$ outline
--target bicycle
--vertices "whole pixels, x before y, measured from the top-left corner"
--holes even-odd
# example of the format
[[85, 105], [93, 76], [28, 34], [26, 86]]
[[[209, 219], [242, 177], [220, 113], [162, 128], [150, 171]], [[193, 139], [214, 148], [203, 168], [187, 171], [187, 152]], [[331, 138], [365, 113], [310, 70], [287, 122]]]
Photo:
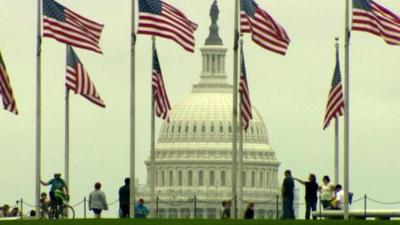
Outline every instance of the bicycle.
[[75, 217], [75, 212], [72, 206], [68, 205], [69, 196], [66, 195], [64, 199], [63, 200], [61, 205], [55, 204], [51, 204], [47, 212], [49, 219], [57, 219], [62, 218], [60, 219], [69, 218], [74, 219]]

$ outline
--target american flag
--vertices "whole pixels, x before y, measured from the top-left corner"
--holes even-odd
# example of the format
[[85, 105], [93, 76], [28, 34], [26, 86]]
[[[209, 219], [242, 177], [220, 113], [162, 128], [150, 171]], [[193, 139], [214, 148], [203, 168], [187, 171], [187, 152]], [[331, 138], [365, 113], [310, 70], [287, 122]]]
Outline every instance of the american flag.
[[341, 76], [339, 60], [339, 54], [337, 50], [336, 55], [336, 62], [332, 83], [331, 90], [330, 90], [327, 104], [326, 108], [326, 112], [324, 120], [324, 125], [323, 129], [325, 129], [329, 126], [331, 119], [336, 118], [343, 115], [344, 107], [345, 106], [343, 96], [343, 92], [341, 80]]
[[11, 85], [8, 74], [6, 70], [6, 67], [2, 57], [1, 52], [0, 53], [0, 93], [2, 97], [4, 109], [11, 112], [15, 114], [19, 114], [17, 109], [15, 100], [11, 86]]
[[158, 51], [154, 50], [153, 55], [153, 59], [152, 80], [152, 86], [154, 102], [156, 115], [161, 118], [165, 120], [168, 120], [168, 113], [171, 108], [166, 91], [159, 62], [157, 52]]
[[282, 55], [285, 55], [290, 42], [290, 39], [287, 34], [283, 27], [276, 22], [267, 12], [260, 8], [254, 0], [240, 0], [241, 14], [241, 33], [251, 33], [253, 41], [260, 46], [266, 49]]
[[99, 44], [100, 37], [103, 27], [103, 25], [83, 17], [53, 0], [43, 0], [43, 36], [46, 37], [53, 38], [60, 42], [71, 45], [75, 47], [91, 50], [102, 54]]
[[191, 21], [180, 11], [171, 5], [159, 0], [139, 0], [139, 19], [138, 34], [143, 34], [147, 35], [158, 36], [169, 39], [173, 40], [183, 47], [186, 51], [194, 52], [195, 42], [194, 33], [197, 28], [197, 24]]
[[87, 72], [84, 68], [83, 65], [74, 51], [72, 47], [68, 45], [67, 52], [67, 60], [66, 83], [66, 87], [71, 90], [75, 91], [75, 94], [79, 93], [81, 95], [98, 106], [105, 107], [105, 105], [103, 101], [100, 97], [95, 87], [93, 82], [91, 81]]
[[241, 102], [241, 108], [242, 124], [244, 129], [247, 130], [250, 124], [250, 120], [253, 118], [252, 115], [252, 110], [250, 98], [249, 94], [249, 90], [247, 81], [247, 77], [244, 57], [243, 50], [241, 47], [241, 68], [240, 85], [239, 89]]
[[353, 9], [352, 30], [368, 32], [375, 35], [383, 38], [386, 43], [393, 45], [400, 45], [400, 17], [395, 14], [389, 10], [375, 2], [371, 0], [353, 0]]

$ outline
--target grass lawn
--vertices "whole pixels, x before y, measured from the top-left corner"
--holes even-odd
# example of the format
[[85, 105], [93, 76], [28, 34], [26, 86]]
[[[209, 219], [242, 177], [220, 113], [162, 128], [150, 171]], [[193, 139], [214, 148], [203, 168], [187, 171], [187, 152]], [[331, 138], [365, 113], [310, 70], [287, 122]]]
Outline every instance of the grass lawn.
[[74, 220], [30, 220], [0, 221], [1, 225], [73, 225], [145, 225], [248, 225], [304, 225], [339, 225], [343, 224], [358, 225], [368, 224], [373, 225], [378, 225], [382, 224], [384, 225], [393, 224], [400, 225], [400, 221], [387, 221], [379, 220], [375, 221], [371, 220], [370, 221], [358, 220], [345, 221], [339, 220], [322, 220], [314, 221], [296, 220], [292, 221], [262, 220], [245, 221], [243, 220], [188, 220], [181, 219], [179, 220], [171, 219], [163, 219], [155, 220], [149, 219], [145, 220], [111, 219], [102, 219], [98, 220], [92, 219], [78, 219]]

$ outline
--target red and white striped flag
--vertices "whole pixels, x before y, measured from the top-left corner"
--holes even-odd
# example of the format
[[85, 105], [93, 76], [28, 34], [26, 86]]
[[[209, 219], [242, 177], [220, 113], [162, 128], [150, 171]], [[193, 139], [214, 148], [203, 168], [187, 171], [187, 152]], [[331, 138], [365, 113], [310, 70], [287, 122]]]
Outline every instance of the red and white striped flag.
[[83, 65], [74, 51], [72, 47], [68, 45], [67, 52], [67, 60], [66, 83], [66, 88], [73, 90], [76, 94], [78, 93], [90, 101], [99, 106], [106, 107], [103, 101], [100, 97], [93, 83], [90, 79], [88, 74]]
[[267, 12], [260, 8], [254, 0], [240, 0], [241, 5], [241, 33], [251, 33], [253, 41], [260, 46], [266, 49], [279, 54], [285, 55], [290, 42], [290, 39], [287, 34], [283, 27], [276, 22]]
[[337, 49], [336, 56], [336, 62], [333, 79], [332, 80], [331, 90], [330, 90], [327, 104], [326, 109], [326, 113], [324, 119], [324, 124], [323, 129], [326, 129], [329, 125], [331, 120], [338, 117], [343, 115], [344, 109], [345, 103], [344, 105], [343, 90], [341, 80], [341, 76], [338, 50]]
[[146, 35], [157, 36], [173, 40], [180, 45], [187, 51], [194, 52], [195, 42], [194, 33], [197, 28], [197, 24], [191, 21], [180, 11], [171, 5], [159, 0], [139, 0], [139, 17], [138, 34], [142, 34]]
[[8, 74], [6, 70], [6, 67], [2, 57], [1, 52], [0, 53], [0, 94], [2, 97], [4, 109], [13, 113], [17, 115], [18, 113], [17, 106], [16, 108], [16, 103], [11, 86], [10, 80]]
[[155, 109], [155, 111], [156, 115], [161, 118], [168, 121], [168, 114], [171, 109], [171, 108], [166, 91], [166, 89], [164, 83], [160, 65], [158, 58], [157, 52], [158, 51], [154, 50], [153, 55], [153, 59], [152, 80], [152, 86]]
[[252, 115], [252, 108], [250, 98], [249, 89], [247, 79], [244, 56], [242, 46], [241, 49], [241, 68], [240, 85], [239, 90], [241, 102], [241, 107], [242, 125], [244, 130], [247, 130], [250, 124], [250, 120], [253, 118]]
[[362, 31], [370, 33], [374, 35], [382, 37], [386, 43], [393, 45], [400, 45], [400, 17], [384, 7], [380, 5], [374, 1], [370, 0], [353, 0], [353, 11], [352, 26], [352, 30], [358, 31]]
[[43, 0], [43, 36], [56, 39], [58, 41], [72, 46], [102, 53], [99, 44], [101, 34], [103, 27], [103, 25], [88, 19], [70, 10], [57, 2], [53, 0]]

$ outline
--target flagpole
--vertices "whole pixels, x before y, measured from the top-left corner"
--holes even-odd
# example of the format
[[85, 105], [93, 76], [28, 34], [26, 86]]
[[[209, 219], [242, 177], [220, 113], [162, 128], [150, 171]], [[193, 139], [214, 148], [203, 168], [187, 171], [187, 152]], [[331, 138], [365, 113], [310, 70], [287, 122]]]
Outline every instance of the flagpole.
[[[243, 144], [244, 146], [243, 139], [243, 116], [241, 112], [239, 115], [239, 125], [240, 129], [239, 136], [239, 180], [239, 211], [240, 215], [242, 215], [243, 205], [243, 181]], [[243, 99], [241, 94], [240, 96], [240, 109], [242, 109], [243, 103]], [[241, 40], [240, 38], [240, 47], [242, 53], [243, 42], [242, 38]], [[243, 66], [241, 62], [240, 66]], [[243, 55], [239, 56], [242, 57], [243, 57]]]
[[65, 93], [65, 173], [65, 181], [68, 188], [69, 193], [67, 194], [70, 194], [70, 165], [70, 151], [69, 146], [70, 142], [69, 127], [70, 129], [69, 123], [69, 119], [70, 115], [69, 110], [70, 112], [69, 94], [69, 90], [70, 89], [66, 88]]
[[[150, 191], [151, 211], [152, 217], [156, 216], [155, 215], [155, 114], [154, 97], [152, 81], [152, 78], [151, 81], [151, 131], [151, 150], [150, 154], [151, 154], [150, 160], [151, 158], [150, 166], [151, 170], [150, 179]], [[154, 52], [156, 49], [155, 36], [152, 36], [152, 61], [154, 60]], [[151, 72], [151, 75], [153, 72], [153, 64], [152, 62]]]
[[135, 27], [135, 0], [131, 0], [131, 21], [132, 25], [131, 26], [131, 51], [130, 82], [130, 208], [130, 218], [134, 218], [134, 214], [135, 214], [134, 210], [135, 198], [135, 167], [135, 46], [136, 42]]
[[[69, 176], [69, 164], [70, 160], [69, 143], [70, 138], [69, 137], [69, 110], [70, 106], [69, 101], [69, 88], [65, 87], [65, 161], [64, 165], [65, 167], [64, 171], [65, 175], [65, 181], [68, 188], [70, 183]], [[66, 64], [68, 61], [68, 56], [69, 50], [68, 45], [66, 45]]]
[[[334, 180], [335, 184], [339, 184], [339, 120], [337, 116], [335, 119], [335, 132], [334, 143], [335, 141], [334, 148], [335, 149], [334, 156]], [[335, 39], [336, 42], [335, 45], [336, 50], [336, 54], [339, 54], [339, 39], [337, 36]], [[337, 60], [339, 59], [337, 56]]]
[[350, 34], [350, 4], [349, 0], [346, 0], [346, 6], [345, 29], [345, 85], [344, 90], [345, 98], [344, 131], [344, 180], [343, 184], [344, 190], [344, 219], [347, 220], [349, 219], [349, 203], [348, 205], [349, 199], [349, 133], [350, 129], [349, 124], [349, 65], [350, 67], [349, 60], [349, 56]]
[[[37, 47], [36, 78], [36, 172], [35, 170], [36, 179], [35, 198], [36, 212], [40, 211], [39, 203], [40, 205], [40, 195], [41, 163], [41, 0], [38, 0], [37, 13]], [[37, 213], [37, 217], [39, 217], [39, 213]]]
[[237, 127], [238, 113], [238, 56], [239, 32], [238, 28], [239, 24], [238, 22], [239, 12], [239, 0], [235, 0], [234, 25], [234, 57], [233, 80], [233, 105], [232, 103], [233, 111], [233, 119], [232, 123], [233, 127], [232, 138], [232, 196], [233, 216], [236, 220], [237, 216], [237, 202], [236, 204], [237, 196], [237, 133], [238, 125]]
[[[240, 129], [239, 136], [239, 173], [239, 179], [238, 177], [239, 183], [238, 181], [239, 187], [239, 215], [242, 215], [243, 205], [243, 162], [243, 138], [243, 126], [242, 115], [240, 112], [239, 117], [239, 125]], [[240, 107], [242, 107], [242, 97], [240, 97]]]
[[335, 143], [334, 146], [335, 150], [334, 155], [334, 180], [335, 184], [339, 184], [339, 122], [338, 118], [335, 118], [335, 135], [334, 139]]

